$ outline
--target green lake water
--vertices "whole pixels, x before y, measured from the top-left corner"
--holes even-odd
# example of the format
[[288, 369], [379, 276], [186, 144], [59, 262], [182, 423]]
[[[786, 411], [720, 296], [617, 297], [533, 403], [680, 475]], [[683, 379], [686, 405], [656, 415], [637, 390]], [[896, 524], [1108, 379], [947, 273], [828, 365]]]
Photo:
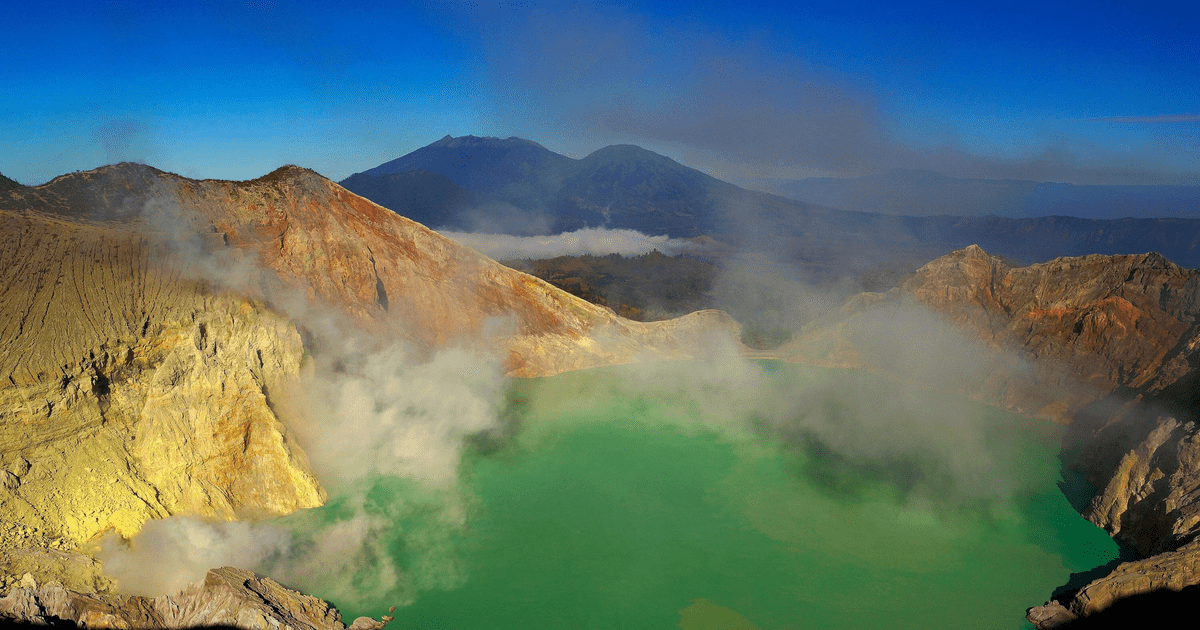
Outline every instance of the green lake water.
[[[1025, 607], [1039, 604], [1074, 574], [1106, 564], [1117, 556], [1116, 544], [1075, 512], [1059, 488], [1058, 428], [963, 401], [925, 407], [920, 393], [866, 374], [758, 363], [732, 382], [690, 373], [694, 366], [595, 370], [515, 383], [509, 397], [507, 433], [471, 442], [454, 491], [425, 491], [399, 479], [374, 479], [364, 501], [333, 500], [312, 519], [327, 526], [355, 511], [370, 513], [390, 524], [362, 565], [350, 596], [344, 585], [314, 593], [331, 598], [349, 620], [360, 614], [379, 616], [400, 596], [412, 602], [395, 610], [395, 629], [648, 629], [723, 630], [817, 628], [1023, 628]], [[401, 577], [380, 590], [371, 582], [381, 562]], [[763, 399], [772, 396], [790, 398], [783, 406]]]

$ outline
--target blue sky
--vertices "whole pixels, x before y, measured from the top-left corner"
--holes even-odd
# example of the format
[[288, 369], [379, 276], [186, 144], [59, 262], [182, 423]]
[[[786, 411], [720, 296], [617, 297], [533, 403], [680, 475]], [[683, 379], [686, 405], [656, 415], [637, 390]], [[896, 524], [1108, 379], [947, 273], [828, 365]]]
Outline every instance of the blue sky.
[[0, 43], [8, 80], [0, 98], [0, 172], [25, 184], [39, 184], [59, 174], [123, 160], [140, 161], [193, 178], [254, 178], [288, 162], [306, 166], [339, 180], [449, 135], [523, 136], [574, 158], [613, 143], [636, 143], [723, 178], [854, 175], [901, 167], [930, 168], [950, 175], [1098, 183], [1200, 183], [1200, 9], [1151, 3], [1004, 3], [996, 6], [944, 3], [793, 4], [690, 2], [559, 3], [511, 2], [312, 3], [256, 0], [200, 3], [32, 3], [5, 9], [9, 27]]

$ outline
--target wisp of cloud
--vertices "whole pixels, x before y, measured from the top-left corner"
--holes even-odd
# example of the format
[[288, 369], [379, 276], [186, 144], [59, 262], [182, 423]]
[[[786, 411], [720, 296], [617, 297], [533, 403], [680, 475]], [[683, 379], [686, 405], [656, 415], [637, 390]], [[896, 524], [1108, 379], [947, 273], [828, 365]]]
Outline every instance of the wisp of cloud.
[[689, 240], [670, 238], [664, 235], [654, 236], [627, 229], [585, 228], [579, 230], [546, 236], [515, 236], [504, 234], [470, 233], [446, 231], [441, 232], [444, 236], [497, 260], [542, 259], [565, 256], [618, 254], [624, 256], [635, 256], [647, 254], [655, 250], [668, 255], [674, 255], [697, 250], [699, 246]]

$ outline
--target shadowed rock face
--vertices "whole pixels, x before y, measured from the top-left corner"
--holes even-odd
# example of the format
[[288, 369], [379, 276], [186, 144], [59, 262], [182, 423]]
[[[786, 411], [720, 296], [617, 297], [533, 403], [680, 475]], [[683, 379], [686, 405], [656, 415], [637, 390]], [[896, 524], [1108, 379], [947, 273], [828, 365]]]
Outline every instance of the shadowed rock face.
[[[1121, 564], [1111, 574], [1090, 583], [1065, 599], [1065, 603], [1054, 601], [1030, 609], [1026, 617], [1039, 628], [1056, 628], [1131, 627], [1146, 626], [1149, 619], [1156, 618], [1167, 620], [1172, 617], [1166, 610], [1174, 609], [1189, 615], [1194, 613], [1196, 584], [1200, 584], [1200, 541], [1190, 543], [1175, 551], [1161, 553], [1148, 558]], [[1121, 605], [1127, 600], [1133, 607]], [[1183, 593], [1183, 598], [1171, 597]], [[1181, 607], [1178, 599], [1186, 601]]]
[[[89, 558], [66, 553], [107, 530], [131, 536], [149, 519], [184, 513], [225, 520], [278, 515], [321, 504], [326, 497], [270, 396], [295, 384], [307, 357], [320, 352], [321, 335], [305, 326], [326, 326], [385, 345], [401, 342], [425, 353], [460, 344], [496, 354], [511, 376], [534, 376], [635, 360], [692, 358], [714, 337], [736, 336], [736, 323], [712, 310], [661, 323], [630, 322], [485, 257], [355, 195], [310, 171], [289, 166], [250, 182], [194, 181], [141, 165], [123, 164], [57, 178], [46, 185], [0, 192], [0, 566], [31, 572], [37, 581], [57, 580], [80, 592], [109, 588]], [[10, 587], [18, 575], [0, 569], [0, 588]]]

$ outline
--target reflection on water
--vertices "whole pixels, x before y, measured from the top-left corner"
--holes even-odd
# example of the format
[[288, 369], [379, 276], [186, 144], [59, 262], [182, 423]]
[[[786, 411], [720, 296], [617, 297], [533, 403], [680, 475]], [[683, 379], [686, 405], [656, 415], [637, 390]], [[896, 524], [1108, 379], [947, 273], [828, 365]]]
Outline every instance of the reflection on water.
[[[518, 383], [510, 397], [509, 423], [503, 434], [478, 437], [463, 464], [459, 487], [433, 494], [397, 479], [378, 479], [360, 511], [393, 519], [394, 530], [365, 563], [389, 563], [395, 585], [371, 592], [378, 565], [362, 569], [353, 593], [331, 583], [326, 593], [351, 619], [360, 614], [384, 615], [389, 604], [413, 602], [395, 612], [397, 626], [406, 629], [682, 628], [688, 630], [819, 628], [1021, 628], [1024, 608], [1040, 603], [1073, 574], [1091, 570], [1117, 557], [1116, 544], [1077, 514], [1060, 491], [1055, 428], [959, 400], [924, 406], [920, 394], [870, 376], [775, 364], [735, 381], [706, 380], [681, 363], [648, 375], [635, 367], [598, 370]], [[332, 519], [352, 508], [334, 501], [309, 519]]]

